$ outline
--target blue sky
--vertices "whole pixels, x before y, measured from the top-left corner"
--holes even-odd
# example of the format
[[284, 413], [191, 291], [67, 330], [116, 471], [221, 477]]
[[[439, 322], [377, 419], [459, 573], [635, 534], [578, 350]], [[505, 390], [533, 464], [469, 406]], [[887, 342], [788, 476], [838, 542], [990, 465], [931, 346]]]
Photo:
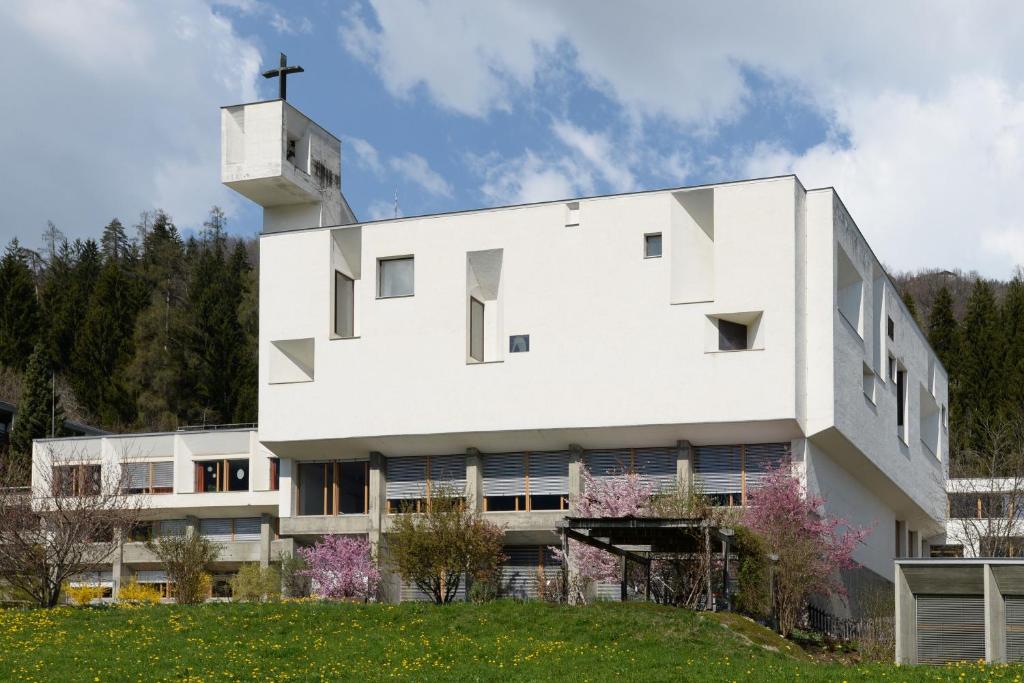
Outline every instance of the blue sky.
[[10, 156], [0, 168], [0, 241], [17, 236], [34, 248], [48, 219], [72, 237], [95, 236], [113, 215], [131, 224], [143, 209], [165, 208], [186, 231], [199, 225], [211, 204], [223, 205], [237, 234], [257, 234], [260, 212], [219, 185], [219, 105], [276, 96], [276, 83], [258, 76], [283, 51], [307, 70], [289, 81], [289, 101], [343, 139], [343, 190], [360, 220], [391, 216], [396, 190], [402, 215], [692, 184], [795, 172], [808, 187], [835, 185], [881, 260], [894, 269], [959, 268], [1007, 278], [1024, 258], [1024, 199], [1024, 11], [1011, 3], [798, 3], [533, 2], [402, 0], [284, 3], [271, 0], [174, 0], [158, 3], [11, 0], [0, 8], [0, 34], [15, 68], [0, 72], [0, 145]]

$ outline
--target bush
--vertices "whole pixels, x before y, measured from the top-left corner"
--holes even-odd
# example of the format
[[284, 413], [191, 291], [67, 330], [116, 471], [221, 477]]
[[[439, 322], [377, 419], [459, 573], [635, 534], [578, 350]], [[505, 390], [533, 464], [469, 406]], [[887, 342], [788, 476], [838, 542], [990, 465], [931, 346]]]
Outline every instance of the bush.
[[275, 601], [279, 600], [281, 596], [281, 575], [274, 567], [262, 567], [256, 563], [244, 564], [231, 580], [232, 600], [242, 602], [252, 602]]
[[94, 600], [102, 597], [104, 592], [104, 588], [97, 585], [82, 585], [80, 586], [69, 586], [65, 588], [65, 591], [73, 603], [78, 606], [85, 606], [89, 604]]
[[372, 555], [372, 551], [369, 540], [347, 536], [331, 535], [324, 537], [312, 547], [299, 549], [298, 554], [302, 556], [308, 567], [301, 572], [311, 580], [313, 591], [320, 597], [331, 599], [352, 598], [367, 600], [376, 597], [381, 577]]
[[212, 585], [212, 578], [207, 571], [207, 566], [216, 560], [220, 550], [220, 545], [197, 533], [187, 535], [162, 537], [156, 542], [147, 542], [147, 547], [154, 552], [164, 565], [168, 580], [174, 584], [173, 594], [178, 604], [198, 604], [204, 602], [210, 593]]
[[483, 578], [483, 579], [472, 581], [468, 593], [468, 600], [475, 603], [482, 603], [494, 601], [498, 598], [499, 592], [499, 587], [498, 582], [490, 578]]
[[292, 599], [305, 598], [311, 596], [311, 582], [309, 577], [304, 573], [307, 568], [305, 560], [300, 556], [286, 556], [282, 553], [278, 556], [279, 562], [283, 596]]
[[768, 557], [763, 540], [756, 533], [741, 525], [735, 525], [734, 549], [739, 557], [737, 576], [737, 591], [735, 595], [735, 609], [756, 619], [765, 619], [771, 616], [770, 570]]
[[128, 603], [157, 604], [161, 601], [162, 596], [160, 590], [153, 585], [145, 584], [140, 584], [134, 581], [130, 581], [122, 584], [119, 589], [117, 595], [118, 602]]

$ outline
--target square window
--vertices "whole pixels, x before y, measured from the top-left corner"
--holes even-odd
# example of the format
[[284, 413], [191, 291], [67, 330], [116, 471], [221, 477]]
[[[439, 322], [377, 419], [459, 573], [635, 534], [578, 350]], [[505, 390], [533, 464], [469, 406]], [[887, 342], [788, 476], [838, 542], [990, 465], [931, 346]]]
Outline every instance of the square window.
[[378, 298], [388, 298], [410, 296], [414, 295], [414, 256], [393, 258], [378, 260]]
[[509, 349], [510, 353], [516, 353], [529, 352], [530, 348], [530, 339], [529, 335], [512, 335], [510, 338], [510, 342]]
[[723, 351], [740, 350], [744, 350], [748, 349], [748, 328], [746, 325], [722, 319], [718, 319], [719, 345], [719, 350]]
[[658, 258], [662, 256], [662, 233], [651, 233], [644, 236], [644, 254], [645, 258]]

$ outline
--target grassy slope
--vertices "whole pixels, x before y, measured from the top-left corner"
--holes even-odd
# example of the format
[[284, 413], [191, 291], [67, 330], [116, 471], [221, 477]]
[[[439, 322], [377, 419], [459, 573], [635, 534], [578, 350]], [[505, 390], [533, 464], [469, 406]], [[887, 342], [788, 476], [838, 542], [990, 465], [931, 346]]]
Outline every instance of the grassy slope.
[[751, 625], [654, 605], [600, 604], [582, 609], [535, 603], [500, 602], [483, 605], [454, 605], [442, 608], [419, 604], [376, 606], [304, 603], [273, 605], [214, 604], [195, 607], [60, 609], [48, 611], [0, 610], [0, 680], [69, 681], [205, 681], [436, 680], [709, 681], [1020, 680], [1022, 669], [969, 666], [942, 669], [881, 666], [849, 667], [815, 665], [799, 654], [781, 651], [788, 644]]

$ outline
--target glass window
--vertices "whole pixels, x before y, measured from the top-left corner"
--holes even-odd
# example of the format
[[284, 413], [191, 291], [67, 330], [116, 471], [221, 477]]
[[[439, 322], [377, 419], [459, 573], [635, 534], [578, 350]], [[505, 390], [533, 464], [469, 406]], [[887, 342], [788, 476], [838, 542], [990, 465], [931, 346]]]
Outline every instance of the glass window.
[[229, 471], [228, 490], [233, 491], [245, 491], [249, 490], [249, 460], [233, 460], [228, 462]]
[[410, 257], [383, 259], [378, 262], [379, 277], [378, 284], [378, 298], [385, 298], [409, 296], [414, 295], [414, 258]]
[[530, 348], [530, 335], [512, 335], [510, 338], [510, 343], [509, 347], [510, 353], [516, 353], [529, 352]]
[[479, 362], [484, 362], [484, 322], [485, 308], [484, 304], [475, 298], [470, 297], [470, 357]]
[[269, 489], [274, 491], [279, 490], [280, 482], [280, 463], [278, 458], [269, 458]]
[[644, 235], [644, 240], [645, 248], [644, 252], [645, 258], [654, 258], [662, 256], [662, 233], [653, 233]]
[[340, 463], [339, 502], [339, 510], [341, 514], [363, 514], [367, 513], [366, 504], [367, 469], [368, 463], [364, 461]]
[[894, 340], [894, 322], [891, 317], [887, 317], [887, 335], [890, 340]]
[[354, 280], [337, 270], [335, 276], [335, 304], [334, 335], [346, 338], [354, 336]]
[[722, 319], [718, 319], [719, 343], [719, 350], [744, 350], [748, 348], [747, 338], [748, 336], [748, 330], [746, 325]]

